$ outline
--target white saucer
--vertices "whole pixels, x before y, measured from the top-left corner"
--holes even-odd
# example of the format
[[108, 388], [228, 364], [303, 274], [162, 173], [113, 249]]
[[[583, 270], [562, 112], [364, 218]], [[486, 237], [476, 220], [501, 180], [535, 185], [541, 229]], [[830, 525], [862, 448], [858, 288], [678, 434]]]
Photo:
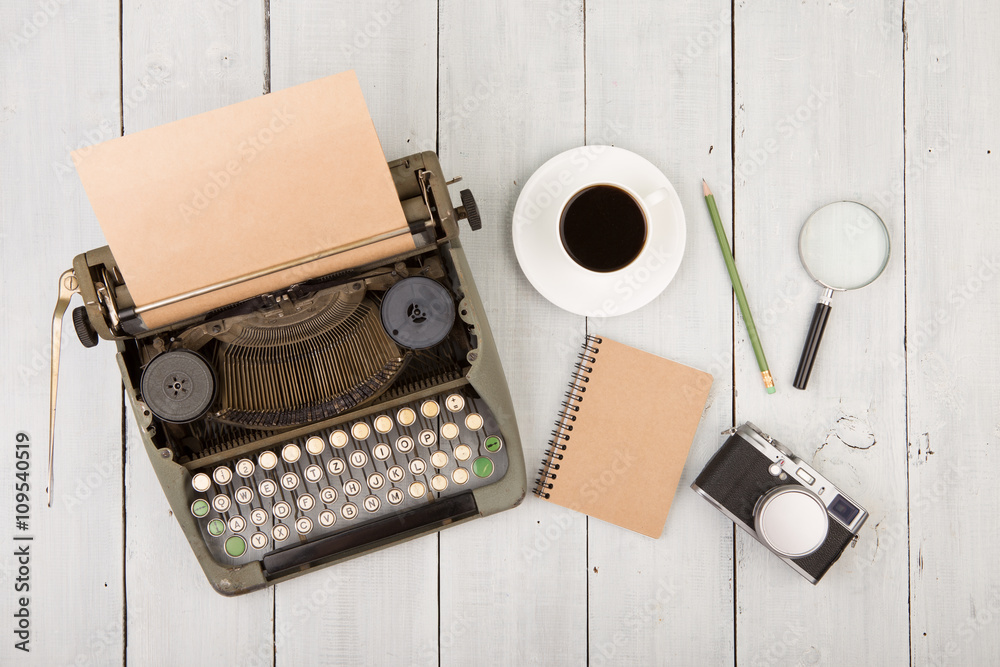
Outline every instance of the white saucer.
[[[686, 224], [679, 198], [666, 176], [647, 160], [627, 150], [609, 146], [583, 146], [557, 155], [540, 167], [524, 185], [513, 214], [513, 244], [520, 266], [533, 286], [552, 303], [575, 314], [596, 317], [605, 317], [625, 314], [646, 305], [664, 290], [679, 269], [686, 241]], [[582, 189], [599, 184], [614, 185], [627, 191], [642, 204], [647, 221], [646, 245], [633, 262], [618, 271], [602, 273], [587, 270], [570, 258], [562, 243], [559, 231], [561, 212], [571, 197]]]

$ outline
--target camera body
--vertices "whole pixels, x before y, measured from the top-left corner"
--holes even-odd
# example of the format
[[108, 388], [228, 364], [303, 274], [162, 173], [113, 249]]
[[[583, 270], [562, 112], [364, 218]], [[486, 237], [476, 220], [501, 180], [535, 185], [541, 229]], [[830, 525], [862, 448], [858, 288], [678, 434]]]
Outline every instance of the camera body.
[[868, 513], [832, 483], [798, 458], [780, 443], [748, 422], [735, 429], [692, 484], [692, 488], [814, 585], [818, 582], [849, 545], [854, 546], [859, 531], [868, 517]]

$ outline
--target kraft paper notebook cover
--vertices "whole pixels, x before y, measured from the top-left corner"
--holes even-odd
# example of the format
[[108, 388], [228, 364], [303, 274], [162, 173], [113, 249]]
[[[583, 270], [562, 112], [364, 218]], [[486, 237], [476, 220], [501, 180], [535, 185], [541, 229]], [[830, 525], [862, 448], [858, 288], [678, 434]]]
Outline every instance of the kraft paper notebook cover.
[[599, 336], [587, 336], [576, 368], [535, 491], [543, 499], [654, 538], [660, 537], [712, 384], [712, 375]]
[[[384, 233], [408, 227], [356, 75], [348, 71], [129, 135], [74, 153], [73, 159], [94, 210], [136, 305], [141, 306]], [[404, 235], [143, 313], [142, 318], [150, 329], [165, 325], [265, 292], [413, 249], [412, 236]]]

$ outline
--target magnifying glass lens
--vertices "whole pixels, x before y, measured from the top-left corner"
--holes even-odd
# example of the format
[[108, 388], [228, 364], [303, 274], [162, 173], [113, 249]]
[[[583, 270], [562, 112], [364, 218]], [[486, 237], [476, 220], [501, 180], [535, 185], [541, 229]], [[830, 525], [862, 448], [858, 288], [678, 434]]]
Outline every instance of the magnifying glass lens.
[[799, 253], [802, 264], [815, 281], [828, 289], [816, 307], [793, 384], [797, 389], [805, 389], [830, 311], [830, 299], [834, 291], [851, 290], [868, 285], [882, 273], [889, 259], [890, 245], [888, 232], [882, 220], [870, 209], [860, 203], [843, 201], [827, 205], [814, 212], [804, 223], [799, 236]]
[[803, 225], [799, 239], [799, 253], [804, 267], [817, 282], [835, 290], [848, 290], [862, 287], [872, 282], [880, 275], [889, 258], [889, 237], [884, 223], [872, 210], [857, 202], [837, 202], [823, 207], [814, 212]]

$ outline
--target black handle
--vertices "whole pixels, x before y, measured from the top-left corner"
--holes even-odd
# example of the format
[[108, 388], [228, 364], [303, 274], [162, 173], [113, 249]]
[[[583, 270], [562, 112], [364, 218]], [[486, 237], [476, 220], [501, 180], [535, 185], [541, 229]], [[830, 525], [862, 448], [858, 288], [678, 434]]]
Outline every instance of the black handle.
[[819, 302], [816, 306], [806, 341], [803, 348], [793, 385], [797, 389], [805, 389], [807, 385], [819, 345], [823, 335], [831, 307], [828, 303]]

